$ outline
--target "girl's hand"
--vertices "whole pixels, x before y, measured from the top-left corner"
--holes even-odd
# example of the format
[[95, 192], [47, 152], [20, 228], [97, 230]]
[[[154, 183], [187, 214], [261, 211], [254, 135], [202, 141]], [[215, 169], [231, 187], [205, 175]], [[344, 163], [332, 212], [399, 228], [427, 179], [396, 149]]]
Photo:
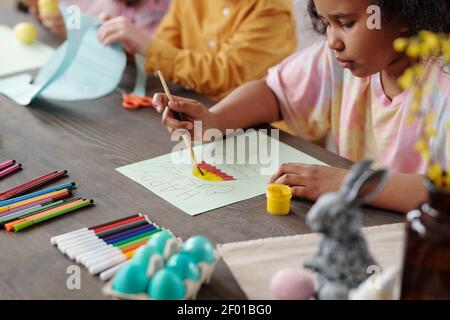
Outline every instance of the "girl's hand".
[[344, 179], [347, 174], [348, 170], [332, 167], [317, 165], [309, 165], [293, 163], [281, 165], [277, 172], [271, 178], [270, 183], [277, 183], [291, 186], [293, 196], [305, 198], [309, 200], [314, 201], [324, 193], [338, 191]]
[[[162, 119], [163, 125], [166, 126], [170, 134], [177, 129], [184, 129], [190, 132], [191, 136], [195, 139], [202, 139], [205, 130], [215, 128], [219, 129], [218, 126], [218, 120], [215, 114], [209, 111], [204, 105], [197, 101], [190, 99], [174, 96], [173, 97], [174, 101], [169, 103], [167, 96], [161, 93], [156, 93], [153, 97], [153, 105], [158, 112], [163, 114]], [[202, 121], [202, 132], [195, 132], [197, 135], [194, 137], [194, 121]], [[178, 113], [182, 116], [182, 120], [176, 119], [174, 112]]]
[[107, 20], [101, 27], [98, 32], [98, 37], [101, 43], [106, 46], [115, 43], [121, 43], [126, 51], [131, 54], [139, 53], [145, 55], [150, 44], [151, 39], [143, 30], [135, 26], [128, 18], [121, 16]]
[[40, 20], [43, 25], [54, 34], [61, 37], [65, 38], [67, 34], [66, 33], [66, 29], [64, 19], [60, 11], [57, 12], [45, 15], [40, 14]]

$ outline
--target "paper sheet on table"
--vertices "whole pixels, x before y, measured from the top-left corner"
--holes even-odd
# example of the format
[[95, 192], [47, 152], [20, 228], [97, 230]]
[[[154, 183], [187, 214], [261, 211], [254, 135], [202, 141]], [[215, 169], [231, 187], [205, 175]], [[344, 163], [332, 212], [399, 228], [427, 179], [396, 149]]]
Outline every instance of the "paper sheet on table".
[[[0, 80], [0, 92], [21, 105], [27, 105], [39, 95], [45, 98], [70, 101], [94, 99], [110, 93], [119, 83], [126, 65], [126, 56], [122, 48], [117, 45], [105, 47], [99, 43], [96, 33], [101, 21], [95, 17], [81, 13], [79, 27], [68, 27], [68, 40], [58, 48], [53, 57], [42, 67], [33, 83], [27, 82], [19, 82], [19, 80], [25, 81], [25, 77], [14, 77], [15, 88], [9, 87], [10, 78]], [[67, 26], [71, 20], [73, 12], [64, 6], [60, 7]]]
[[51, 57], [54, 53], [54, 49], [37, 41], [31, 44], [23, 44], [18, 41], [14, 35], [12, 29], [9, 27], [4, 25], [0, 25], [0, 77], [1, 77], [11, 74], [39, 68], [43, 66]]
[[[252, 131], [241, 135], [232, 137], [203, 145], [195, 146], [194, 150], [199, 162], [204, 161], [215, 166], [227, 174], [233, 176], [236, 180], [230, 181], [208, 182], [193, 176], [191, 160], [186, 150], [178, 151], [155, 158], [115, 169], [181, 210], [192, 216], [257, 196], [265, 194], [267, 183], [271, 176], [278, 168], [281, 163], [295, 162], [299, 163], [324, 165], [326, 164], [273, 138], [259, 131]], [[248, 141], [257, 141], [257, 146], [249, 147]]]
[[[278, 237], [231, 243], [218, 245], [218, 250], [239, 285], [248, 298], [253, 300], [262, 299], [260, 300], [272, 299], [270, 288], [270, 280], [277, 271], [286, 268], [303, 266], [304, 261], [312, 257], [318, 248], [321, 236], [316, 233], [311, 234], [284, 237]], [[376, 261], [382, 268], [401, 267], [403, 256], [404, 232], [404, 224], [391, 224], [379, 226], [362, 228], [370, 250]]]

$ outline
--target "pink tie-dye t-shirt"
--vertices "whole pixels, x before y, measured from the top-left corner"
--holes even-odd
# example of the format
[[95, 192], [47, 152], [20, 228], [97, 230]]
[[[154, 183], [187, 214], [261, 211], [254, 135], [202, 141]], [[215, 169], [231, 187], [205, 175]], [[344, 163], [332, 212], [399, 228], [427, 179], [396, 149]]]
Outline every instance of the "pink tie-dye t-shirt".
[[[374, 159], [379, 167], [387, 167], [395, 172], [406, 173], [425, 173], [427, 164], [415, 149], [416, 142], [423, 138], [424, 120], [417, 117], [411, 124], [411, 110], [412, 92], [405, 91], [391, 100], [385, 94], [382, 86], [380, 72], [364, 79], [353, 76], [349, 70], [341, 68], [332, 51], [328, 47], [326, 41], [321, 41], [304, 50], [296, 53], [280, 64], [270, 69], [266, 80], [267, 84], [275, 94], [280, 104], [282, 115], [294, 133], [306, 139], [317, 140], [331, 133], [339, 155], [356, 162], [367, 158]], [[429, 62], [426, 67], [428, 78], [426, 79], [428, 88], [422, 98], [421, 104], [429, 107], [433, 114], [438, 135], [430, 141], [436, 161], [440, 162], [446, 168], [450, 167], [449, 159], [450, 147], [450, 80], [447, 66]]]
[[106, 15], [112, 17], [123, 16], [128, 18], [138, 27], [142, 28], [149, 36], [153, 35], [159, 23], [165, 14], [167, 12], [171, 2], [170, 0], [143, 0], [134, 6], [126, 6], [124, 2], [112, 0], [63, 0], [59, 3], [67, 5], [76, 5], [80, 7], [81, 11], [97, 16], [100, 15]]

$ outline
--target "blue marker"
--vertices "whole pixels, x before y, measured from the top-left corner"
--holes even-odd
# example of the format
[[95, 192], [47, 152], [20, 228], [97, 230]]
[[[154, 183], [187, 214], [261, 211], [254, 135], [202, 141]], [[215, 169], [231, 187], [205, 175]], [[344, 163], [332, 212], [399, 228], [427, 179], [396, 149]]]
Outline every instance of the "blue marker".
[[52, 187], [46, 189], [21, 196], [6, 200], [0, 202], [0, 207], [9, 205], [25, 200], [29, 199], [46, 194], [51, 192], [58, 191], [64, 189], [69, 189], [69, 190], [75, 187], [75, 183], [74, 182], [71, 182], [67, 183]]

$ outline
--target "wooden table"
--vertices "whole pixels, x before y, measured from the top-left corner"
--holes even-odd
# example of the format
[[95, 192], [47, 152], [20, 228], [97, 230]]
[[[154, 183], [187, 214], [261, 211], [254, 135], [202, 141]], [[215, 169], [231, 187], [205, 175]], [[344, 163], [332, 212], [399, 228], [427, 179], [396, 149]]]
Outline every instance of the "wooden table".
[[[24, 170], [0, 181], [1, 191], [53, 170], [67, 169], [71, 180], [77, 183], [76, 195], [95, 199], [95, 207], [56, 219], [17, 234], [0, 231], [0, 299], [102, 299], [101, 287], [105, 284], [82, 268], [81, 290], [70, 290], [66, 288], [67, 267], [74, 264], [50, 244], [49, 239], [53, 236], [87, 226], [91, 226], [139, 212], [147, 213], [151, 219], [184, 239], [197, 234], [205, 235], [217, 244], [273, 236], [285, 236], [310, 232], [305, 224], [305, 216], [312, 203], [297, 200], [293, 201], [293, 213], [283, 217], [270, 216], [265, 210], [265, 197], [261, 196], [193, 217], [189, 216], [116, 171], [117, 167], [155, 157], [170, 152], [173, 145], [161, 123], [160, 115], [151, 109], [128, 111], [122, 108], [120, 98], [116, 93], [94, 101], [68, 103], [57, 103], [38, 100], [27, 108], [16, 105], [4, 97], [0, 97], [1, 120], [0, 131], [0, 160], [15, 159], [23, 163]], [[225, 264], [220, 261], [210, 284], [201, 288], [199, 299], [245, 299], [244, 295]], [[286, 134], [281, 134], [281, 140], [331, 165], [347, 168], [350, 162], [312, 144]], [[404, 220], [402, 215], [373, 209], [366, 209], [363, 221], [365, 226], [400, 222]], [[11, 26], [28, 18], [20, 14], [0, 7], [0, 21]], [[172, 87], [173, 94], [194, 98], [211, 105], [207, 99], [178, 87]], [[134, 67], [128, 66], [121, 86], [131, 88], [134, 78]], [[56, 46], [60, 41], [41, 30], [40, 40]], [[151, 78], [147, 88], [151, 91], [162, 91], [156, 78]]]

